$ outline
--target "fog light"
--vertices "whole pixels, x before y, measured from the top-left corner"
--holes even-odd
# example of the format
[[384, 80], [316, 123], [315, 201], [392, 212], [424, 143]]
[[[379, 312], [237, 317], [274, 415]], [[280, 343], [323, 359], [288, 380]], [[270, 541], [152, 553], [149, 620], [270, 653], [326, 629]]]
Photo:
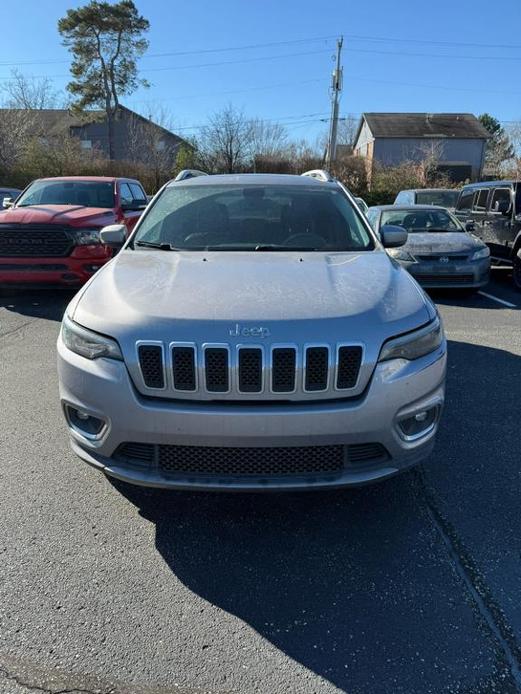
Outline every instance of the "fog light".
[[398, 426], [403, 437], [408, 440], [415, 439], [427, 434], [434, 426], [436, 422], [438, 413], [438, 407], [436, 406], [418, 412], [413, 415], [399, 421]]
[[80, 409], [77, 409], [67, 404], [65, 408], [68, 421], [71, 427], [88, 438], [98, 438], [105, 426], [105, 421], [86, 412]]

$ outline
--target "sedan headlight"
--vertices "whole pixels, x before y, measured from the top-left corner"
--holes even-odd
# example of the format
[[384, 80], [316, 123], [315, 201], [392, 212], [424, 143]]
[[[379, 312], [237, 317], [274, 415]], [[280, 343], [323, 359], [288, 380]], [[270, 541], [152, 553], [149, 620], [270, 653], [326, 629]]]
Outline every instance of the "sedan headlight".
[[393, 359], [400, 359], [413, 360], [426, 355], [436, 350], [442, 343], [444, 336], [443, 330], [439, 316], [433, 321], [423, 328], [399, 337], [391, 339], [384, 344], [380, 353], [379, 361], [383, 361]]
[[415, 258], [411, 254], [406, 251], [402, 249], [396, 248], [398, 249], [390, 249], [386, 252], [394, 258], [399, 261], [415, 262]]
[[119, 346], [116, 340], [94, 332], [84, 328], [73, 321], [67, 316], [65, 316], [62, 323], [61, 332], [62, 339], [67, 348], [79, 355], [91, 360], [103, 357], [113, 359], [124, 360]]
[[78, 245], [85, 245], [100, 244], [100, 228], [82, 228], [74, 230], [75, 243]]
[[490, 252], [489, 248], [485, 246], [485, 247], [481, 249], [474, 252], [471, 257], [471, 261], [474, 261], [482, 259], [487, 258], [490, 256]]

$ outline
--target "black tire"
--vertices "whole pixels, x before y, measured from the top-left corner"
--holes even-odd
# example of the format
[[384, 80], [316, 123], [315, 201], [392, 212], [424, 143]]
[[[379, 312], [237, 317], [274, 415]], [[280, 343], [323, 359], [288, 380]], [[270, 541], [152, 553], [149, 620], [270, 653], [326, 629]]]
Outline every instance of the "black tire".
[[520, 257], [521, 249], [513, 260], [513, 283], [516, 290], [521, 292], [521, 255]]

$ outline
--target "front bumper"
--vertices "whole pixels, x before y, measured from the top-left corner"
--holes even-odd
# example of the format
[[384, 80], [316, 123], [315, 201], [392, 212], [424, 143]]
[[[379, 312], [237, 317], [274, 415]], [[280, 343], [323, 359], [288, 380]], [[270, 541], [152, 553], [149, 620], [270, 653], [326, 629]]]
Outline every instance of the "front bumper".
[[476, 289], [487, 285], [489, 281], [490, 265], [490, 257], [476, 261], [457, 262], [452, 260], [444, 264], [438, 261], [421, 261], [413, 262], [399, 261], [423, 288], [449, 288]]
[[61, 257], [0, 257], [0, 286], [8, 287], [21, 286], [41, 286], [45, 287], [58, 286], [71, 287], [80, 286], [89, 280], [96, 271], [112, 258], [112, 252], [106, 247], [81, 247], [81, 258], [77, 248], [73, 251], [76, 255]]
[[[395, 360], [377, 365], [367, 391], [358, 399], [316, 403], [266, 404], [209, 403], [172, 401], [145, 398], [136, 392], [123, 362], [105, 359], [90, 361], [68, 350], [59, 338], [58, 345], [58, 366], [62, 404], [71, 406], [106, 421], [101, 438], [93, 441], [82, 434], [76, 427], [69, 425], [73, 450], [85, 461], [107, 474], [124, 481], [147, 486], [174, 488], [244, 490], [335, 487], [365, 484], [391, 476], [424, 460], [432, 450], [443, 404], [446, 366], [446, 342], [435, 352], [413, 362]], [[268, 448], [309, 447], [329, 445], [380, 444], [388, 453], [387, 459], [379, 463], [372, 461], [330, 474], [283, 475], [175, 474], [163, 472], [156, 464], [134, 466], [120, 463], [113, 457], [119, 446], [128, 442], [144, 444], [230, 448]], [[436, 421], [426, 434], [416, 440], [405, 440], [398, 430], [398, 420], [431, 407], [437, 407]]]

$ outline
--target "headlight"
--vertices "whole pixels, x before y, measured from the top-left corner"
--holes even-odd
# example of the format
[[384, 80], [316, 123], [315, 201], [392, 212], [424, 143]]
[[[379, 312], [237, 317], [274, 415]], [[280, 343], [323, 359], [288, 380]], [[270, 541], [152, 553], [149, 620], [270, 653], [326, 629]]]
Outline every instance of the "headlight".
[[479, 260], [481, 259], [488, 258], [490, 255], [490, 251], [488, 247], [484, 247], [484, 248], [474, 252], [471, 257], [471, 261]]
[[423, 328], [408, 334], [389, 340], [384, 344], [380, 353], [379, 361], [383, 361], [393, 359], [400, 359], [413, 360], [421, 357], [434, 351], [441, 345], [444, 336], [442, 325], [438, 316], [436, 319]]
[[100, 244], [100, 228], [81, 228], [74, 231], [75, 239], [75, 243], [78, 245], [85, 245]]
[[76, 353], [91, 360], [103, 357], [113, 359], [124, 360], [118, 343], [113, 339], [104, 336], [84, 328], [73, 321], [67, 316], [65, 316], [62, 323], [61, 332], [62, 339], [67, 348]]
[[411, 254], [404, 250], [399, 248], [397, 249], [389, 249], [388, 252], [393, 258], [400, 261], [415, 262], [415, 258]]

